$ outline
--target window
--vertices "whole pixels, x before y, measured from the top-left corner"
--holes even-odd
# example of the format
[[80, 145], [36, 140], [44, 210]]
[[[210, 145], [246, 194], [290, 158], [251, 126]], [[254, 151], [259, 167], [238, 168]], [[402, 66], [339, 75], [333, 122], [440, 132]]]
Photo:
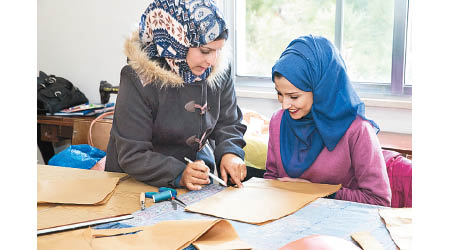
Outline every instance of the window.
[[[236, 73], [237, 75], [248, 76], [263, 76], [270, 77], [271, 73], [271, 68], [282, 52], [290, 42], [301, 34], [320, 34], [332, 40], [334, 36], [335, 0], [327, 0], [323, 1], [311, 0], [301, 0], [297, 1], [287, 0], [271, 0], [269, 1], [259, 0], [239, 1], [239, 8], [243, 8], [244, 13], [236, 17], [237, 38], [236, 57], [238, 63]], [[319, 16], [315, 13], [321, 13]]]
[[[407, 38], [407, 47], [406, 56], [405, 75], [405, 85], [407, 85], [412, 86], [412, 81], [413, 77], [412, 72], [413, 50], [412, 39], [412, 21], [409, 17], [408, 19]], [[408, 14], [410, 9], [411, 8], [408, 8]]]
[[344, 2], [343, 19], [343, 42], [340, 49], [348, 70], [348, 74], [353, 82], [376, 83], [390, 83], [392, 63], [392, 45], [394, 14], [394, 1], [380, 0], [348, 0]]
[[355, 88], [362, 96], [385, 95], [410, 98], [411, 92], [411, 75], [410, 60], [412, 56], [412, 49], [411, 42], [406, 43], [412, 32], [407, 33], [407, 28], [411, 31], [411, 22], [407, 23], [408, 15], [408, 0], [234, 0], [224, 1], [225, 7], [225, 14], [230, 22], [234, 40], [234, 73], [238, 87], [274, 88], [270, 82], [271, 68], [289, 42], [297, 37], [310, 34], [324, 36], [334, 43], [341, 52], [347, 65], [349, 76]]

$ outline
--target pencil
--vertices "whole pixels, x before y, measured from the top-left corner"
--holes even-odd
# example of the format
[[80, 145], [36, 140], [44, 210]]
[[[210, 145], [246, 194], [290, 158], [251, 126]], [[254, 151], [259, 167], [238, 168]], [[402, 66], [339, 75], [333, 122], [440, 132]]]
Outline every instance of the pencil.
[[[221, 179], [215, 175], [210, 172], [208, 172], [208, 175], [212, 178], [217, 181], [222, 185], [226, 187], [227, 187], [226, 183]], [[193, 163], [193, 161], [186, 157], [184, 157], [185, 160], [190, 163]]]

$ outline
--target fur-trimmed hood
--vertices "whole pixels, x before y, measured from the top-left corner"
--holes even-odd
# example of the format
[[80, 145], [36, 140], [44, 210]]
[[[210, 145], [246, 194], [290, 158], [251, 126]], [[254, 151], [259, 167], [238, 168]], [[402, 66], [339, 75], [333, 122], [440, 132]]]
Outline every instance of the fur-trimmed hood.
[[[160, 87], [181, 87], [185, 84], [182, 78], [177, 74], [169, 70], [162, 68], [157, 61], [150, 60], [146, 53], [142, 50], [138, 30], [132, 33], [131, 37], [126, 40], [124, 48], [124, 52], [128, 59], [128, 63], [140, 77], [141, 81], [144, 86], [150, 83], [153, 84], [160, 84]], [[230, 49], [226, 42], [224, 48], [218, 52], [218, 55], [216, 63], [207, 79], [208, 84], [213, 87], [218, 85], [218, 84], [224, 77], [228, 68], [230, 59]]]

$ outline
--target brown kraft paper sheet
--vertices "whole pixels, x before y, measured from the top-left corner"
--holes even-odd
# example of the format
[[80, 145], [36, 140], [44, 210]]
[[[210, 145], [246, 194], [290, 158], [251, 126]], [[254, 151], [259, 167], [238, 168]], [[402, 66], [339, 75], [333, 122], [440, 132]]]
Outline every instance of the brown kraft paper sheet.
[[[38, 249], [42, 250], [49, 249], [64, 249], [68, 250], [77, 249], [99, 250], [132, 249], [136, 250], [145, 249], [155, 249], [164, 250], [183, 249], [193, 243], [199, 250], [226, 249], [251, 249], [251, 246], [240, 240], [232, 225], [227, 220], [177, 220], [175, 221], [164, 221], [151, 226], [116, 229], [110, 229], [94, 230], [90, 228], [61, 233], [58, 236], [47, 239], [43, 236], [38, 238]], [[134, 234], [128, 234], [126, 233], [138, 232]]]
[[56, 233], [41, 236], [37, 237], [37, 250], [51, 250], [55, 249], [68, 250], [80, 250], [91, 249], [91, 228], [86, 228], [84, 229], [74, 230]]
[[352, 234], [351, 237], [353, 240], [357, 242], [362, 249], [367, 250], [382, 250], [384, 249], [382, 245], [370, 234], [370, 232], [363, 231], [361, 232], [357, 232]]
[[[132, 178], [120, 181], [107, 203], [93, 206], [87, 205], [51, 204], [37, 204], [37, 230], [89, 221], [114, 217], [121, 215], [130, 214], [139, 210], [140, 206], [139, 198], [141, 192], [148, 192], [157, 191], [158, 189], [135, 180]], [[78, 169], [42, 165], [38, 165], [38, 180], [55, 180], [62, 179], [69, 180], [78, 178], [104, 178], [117, 177], [121, 178], [128, 175], [123, 173], [106, 172]], [[146, 206], [148, 207], [154, 203], [150, 199], [146, 199]], [[176, 189], [180, 195], [187, 192], [183, 189]]]
[[342, 185], [334, 185], [307, 183], [282, 182], [277, 180], [273, 180], [258, 178], [253, 178], [248, 181], [243, 183], [244, 187], [240, 188], [229, 187], [218, 193], [186, 207], [187, 211], [210, 215], [222, 218], [234, 220], [254, 224], [263, 224], [283, 217], [293, 213], [316, 199], [333, 193], [339, 190]]
[[386, 209], [379, 209], [379, 213], [384, 221], [389, 232], [395, 244], [402, 250], [412, 249], [412, 208], [388, 208]]
[[92, 205], [102, 204], [106, 203], [116, 187], [119, 180], [118, 176], [110, 178], [92, 178], [86, 179], [56, 180], [38, 180], [37, 193], [37, 204], [50, 203]]

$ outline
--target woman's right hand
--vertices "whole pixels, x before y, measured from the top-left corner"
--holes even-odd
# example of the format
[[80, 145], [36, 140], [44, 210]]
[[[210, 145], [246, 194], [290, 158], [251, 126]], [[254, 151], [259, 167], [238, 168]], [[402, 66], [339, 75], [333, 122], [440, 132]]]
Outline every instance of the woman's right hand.
[[209, 169], [202, 160], [197, 160], [197, 161], [190, 163], [188, 163], [183, 173], [180, 182], [180, 186], [184, 186], [190, 190], [199, 190], [203, 187], [202, 186], [210, 183], [210, 180], [208, 175]]

